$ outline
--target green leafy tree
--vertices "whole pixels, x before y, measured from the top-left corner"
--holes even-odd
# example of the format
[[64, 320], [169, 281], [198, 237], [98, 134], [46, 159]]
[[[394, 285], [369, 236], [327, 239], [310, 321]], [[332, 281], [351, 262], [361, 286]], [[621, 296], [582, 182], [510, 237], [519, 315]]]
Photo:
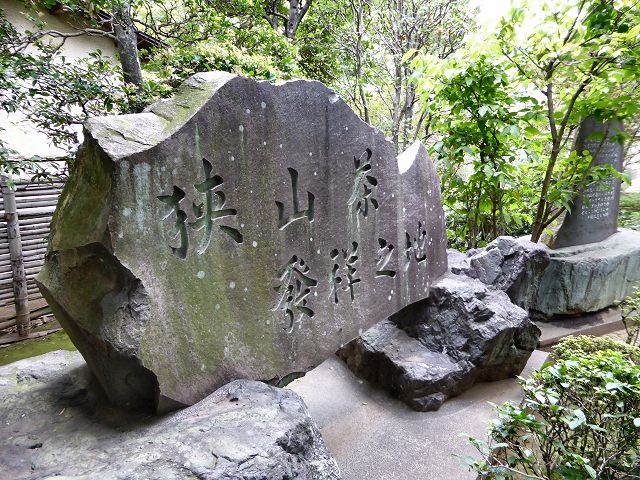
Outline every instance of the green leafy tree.
[[439, 169], [442, 176], [443, 201], [447, 210], [448, 225], [452, 245], [463, 248], [472, 248], [485, 245], [499, 235], [523, 233], [533, 220], [529, 206], [532, 200], [532, 189], [528, 183], [527, 158], [526, 152], [531, 145], [521, 134], [522, 129], [530, 128], [530, 124], [536, 120], [537, 111], [521, 108], [530, 99], [517, 96], [509, 85], [507, 70], [501, 61], [490, 58], [483, 54], [476, 57], [468, 51], [455, 56], [450, 62], [440, 62], [432, 56], [419, 56], [412, 64], [418, 73], [417, 89], [430, 120], [430, 134], [438, 140], [430, 148], [437, 156]]
[[474, 26], [468, 3], [456, 0], [438, 0], [427, 2], [420, 0], [371, 0], [372, 16], [370, 39], [375, 52], [371, 57], [373, 64], [370, 68], [369, 78], [374, 79], [373, 97], [375, 102], [377, 114], [372, 116], [373, 123], [388, 133], [399, 151], [404, 150], [417, 139], [421, 138], [426, 118], [425, 111], [419, 108], [410, 62], [419, 51], [430, 54], [441, 59], [446, 58], [463, 46], [465, 36]]
[[546, 227], [567, 209], [571, 208], [571, 202], [589, 183], [614, 172], [590, 169], [590, 156], [571, 151], [575, 130], [586, 116], [594, 115], [602, 120], [630, 118], [637, 110], [640, 103], [637, 88], [640, 72], [638, 61], [640, 53], [640, 5], [634, 0], [547, 0], [533, 3], [522, 2], [501, 22], [498, 37], [501, 49], [525, 87], [536, 92], [546, 116], [546, 125], [541, 133], [545, 140], [544, 159], [539, 165], [540, 179], [536, 212], [532, 228], [532, 241], [538, 241]]
[[[66, 1], [33, 0], [25, 2], [25, 14], [34, 27], [20, 33], [9, 23], [0, 8], [0, 75], [0, 108], [10, 113], [19, 112], [39, 130], [47, 134], [53, 143], [71, 153], [77, 145], [80, 126], [88, 117], [109, 113], [114, 114], [140, 111], [156, 98], [169, 95], [182, 80], [198, 71], [222, 70], [262, 79], [274, 80], [299, 75], [295, 48], [287, 37], [275, 31], [267, 20], [263, 2], [250, 0], [136, 0]], [[94, 51], [86, 58], [72, 61], [65, 58], [62, 47], [69, 38], [81, 36], [100, 36], [112, 39], [118, 48], [118, 62], [106, 57], [99, 51]], [[73, 29], [58, 32], [47, 27], [42, 15], [48, 9], [62, 9], [72, 21]], [[0, 160], [5, 171], [28, 166], [25, 161], [8, 161], [11, 153], [5, 144], [0, 143]], [[138, 51], [137, 38], [146, 38], [150, 48], [146, 51]]]

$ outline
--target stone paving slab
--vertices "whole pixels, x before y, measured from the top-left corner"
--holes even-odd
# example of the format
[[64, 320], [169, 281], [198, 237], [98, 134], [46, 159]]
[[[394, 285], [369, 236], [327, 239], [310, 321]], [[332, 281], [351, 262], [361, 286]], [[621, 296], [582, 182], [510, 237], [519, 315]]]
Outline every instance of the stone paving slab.
[[[464, 432], [474, 436], [483, 436], [488, 422], [493, 416], [493, 409], [487, 402], [499, 404], [509, 401], [519, 401], [520, 389], [515, 379], [479, 384], [458, 397], [449, 400], [436, 412], [415, 412], [401, 402], [390, 397], [384, 392], [359, 379], [337, 358], [330, 358], [305, 376], [291, 383], [288, 387], [302, 396], [330, 451], [338, 463], [344, 480], [456, 480], [475, 479], [475, 475], [467, 471], [453, 454], [470, 455], [475, 451], [459, 433]], [[542, 365], [549, 355], [545, 352], [535, 351], [521, 375], [525, 376]]]
[[541, 331], [538, 348], [547, 348], [556, 344], [563, 338], [572, 335], [588, 335], [601, 336], [624, 328], [620, 311], [618, 308], [607, 308], [607, 309], [592, 313], [585, 314], [577, 317], [571, 318], [556, 319], [548, 322], [535, 322]]

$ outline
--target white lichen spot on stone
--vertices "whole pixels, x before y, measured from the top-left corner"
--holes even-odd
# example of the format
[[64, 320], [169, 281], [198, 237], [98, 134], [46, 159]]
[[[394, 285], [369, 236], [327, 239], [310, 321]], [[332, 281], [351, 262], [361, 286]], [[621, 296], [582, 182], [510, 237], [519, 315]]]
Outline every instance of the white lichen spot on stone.
[[244, 289], [244, 292], [248, 292], [248, 288], [246, 286]]
[[317, 251], [318, 256], [320, 254], [321, 252], [321, 251], [319, 248]]
[[203, 271], [198, 271], [196, 275], [198, 277], [196, 278], [203, 279], [205, 276], [205, 272]]
[[313, 152], [309, 152], [309, 156], [313, 156]]
[[230, 161], [232, 161], [232, 163], [235, 159], [235, 158], [232, 154], [230, 157]]
[[219, 310], [220, 309], [220, 305], [218, 304], [216, 304], [215, 307], [216, 310]]
[[317, 176], [317, 172], [314, 171], [313, 175], [316, 176]]
[[347, 126], [345, 126], [345, 131], [348, 131], [349, 129], [349, 127]]
[[390, 293], [391, 294], [393, 295], [394, 294], [394, 290], [391, 290]]
[[236, 285], [234, 281], [231, 281], [229, 284], [229, 288], [231, 289], [235, 289]]
[[391, 196], [393, 199], [395, 196], [395, 194], [392, 193]]
[[255, 249], [258, 245], [257, 241], [253, 241], [252, 244], [252, 245]]
[[318, 296], [317, 291], [314, 291], [314, 296], [317, 297]]
[[241, 123], [241, 125], [238, 126], [240, 127], [238, 127], [240, 132], [243, 132], [244, 131], [244, 127]]
[[246, 114], [250, 114], [251, 112], [251, 111], [248, 107], [246, 110]]
[[339, 101], [339, 96], [335, 93], [333, 93], [329, 95], [329, 101], [332, 105], [333, 104]]
[[283, 144], [279, 144], [279, 148], [282, 149], [283, 148]]
[[310, 237], [310, 242], [313, 242], [313, 237]]
[[200, 369], [203, 373], [206, 369], [206, 365], [204, 364], [202, 364], [200, 368]]
[[242, 229], [243, 227], [244, 229], [245, 224], [243, 223], [240, 225]]
[[266, 105], [267, 106], [265, 102], [261, 102], [261, 107], [263, 110], [266, 109]]
[[388, 297], [389, 302], [390, 301], [391, 301], [392, 298], [390, 294]]
[[403, 213], [406, 213], [406, 209], [404, 206], [402, 210], [403, 210]]
[[267, 142], [265, 141], [263, 141], [263, 145], [266, 146], [267, 144]]

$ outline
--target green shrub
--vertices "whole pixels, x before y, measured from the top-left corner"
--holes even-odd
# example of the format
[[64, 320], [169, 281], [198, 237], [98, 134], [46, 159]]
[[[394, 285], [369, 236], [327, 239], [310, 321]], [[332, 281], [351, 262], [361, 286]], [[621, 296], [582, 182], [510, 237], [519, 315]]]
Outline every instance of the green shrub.
[[553, 357], [558, 360], [566, 360], [570, 359], [574, 356], [588, 356], [596, 352], [610, 350], [619, 352], [627, 359], [637, 364], [640, 364], [640, 347], [634, 346], [623, 342], [617, 341], [609, 337], [577, 336], [570, 336], [561, 340], [554, 348]]
[[582, 340], [574, 345], [589, 351], [557, 353], [558, 361], [545, 366], [526, 380], [521, 380], [524, 397], [520, 405], [506, 404], [497, 408], [499, 419], [489, 427], [489, 444], [473, 438], [469, 439], [482, 455], [481, 459], [468, 458], [466, 463], [484, 479], [533, 479], [558, 480], [639, 478], [640, 472], [640, 366], [630, 361], [622, 352], [610, 350], [602, 351]]
[[624, 300], [621, 305], [621, 311], [623, 320], [627, 334], [627, 343], [634, 345], [638, 345], [640, 338], [640, 287], [635, 288], [633, 293]]
[[621, 227], [640, 230], [640, 193], [622, 193], [620, 201], [619, 220], [619, 224]]

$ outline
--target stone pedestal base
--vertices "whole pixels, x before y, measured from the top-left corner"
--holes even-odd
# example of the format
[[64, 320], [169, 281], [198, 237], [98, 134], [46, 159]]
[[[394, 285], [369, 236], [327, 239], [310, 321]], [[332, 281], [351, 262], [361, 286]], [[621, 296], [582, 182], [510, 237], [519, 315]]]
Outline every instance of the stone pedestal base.
[[574, 315], [590, 312], [595, 312], [616, 304], [632, 293], [634, 286], [640, 286], [640, 232], [623, 229], [601, 242], [584, 245], [553, 249], [546, 247], [551, 261], [540, 278], [530, 278], [530, 288], [536, 291], [530, 296], [531, 302], [528, 306], [532, 316], [546, 319], [559, 315]]

